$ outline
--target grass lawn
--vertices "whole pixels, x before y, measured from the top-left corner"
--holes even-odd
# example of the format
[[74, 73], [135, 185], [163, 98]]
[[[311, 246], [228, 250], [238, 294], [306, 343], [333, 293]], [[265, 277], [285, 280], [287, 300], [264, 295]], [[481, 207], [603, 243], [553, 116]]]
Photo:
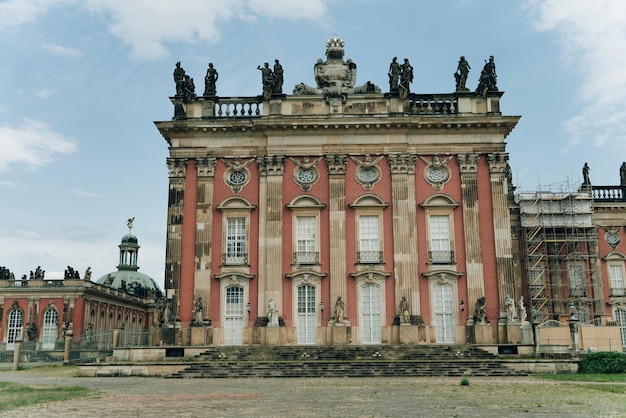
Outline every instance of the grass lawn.
[[10, 382], [0, 382], [0, 412], [4, 412], [15, 409], [22, 406], [55, 401], [61, 401], [93, 395], [96, 391], [83, 387], [77, 386], [56, 386], [34, 385], [26, 385]]
[[[543, 375], [537, 376], [543, 379], [559, 381], [564, 383], [571, 382], [576, 382], [576, 384], [581, 385], [591, 390], [594, 390], [622, 394], [626, 394], [626, 382], [626, 373], [620, 374], [565, 374]], [[584, 385], [584, 382], [592, 383], [588, 385]], [[593, 383], [605, 383], [601, 385]]]

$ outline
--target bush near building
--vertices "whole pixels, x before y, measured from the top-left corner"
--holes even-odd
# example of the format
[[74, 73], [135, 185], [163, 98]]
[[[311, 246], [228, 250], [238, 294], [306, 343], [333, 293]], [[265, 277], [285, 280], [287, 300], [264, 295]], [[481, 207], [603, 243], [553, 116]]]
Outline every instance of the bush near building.
[[578, 372], [582, 374], [609, 374], [626, 373], [626, 354], [614, 352], [599, 352], [587, 354], [579, 363]]

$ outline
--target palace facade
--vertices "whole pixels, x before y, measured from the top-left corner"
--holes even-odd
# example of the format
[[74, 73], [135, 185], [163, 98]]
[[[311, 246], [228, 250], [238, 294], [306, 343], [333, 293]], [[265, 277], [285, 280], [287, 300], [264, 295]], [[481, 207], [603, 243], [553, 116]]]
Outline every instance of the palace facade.
[[475, 301], [485, 297], [484, 315], [478, 319], [485, 328], [480, 339], [506, 342], [506, 296], [522, 295], [521, 268], [511, 230], [511, 207], [514, 203], [505, 140], [520, 118], [500, 113], [501, 92], [493, 85], [474, 93], [460, 85], [452, 94], [410, 94], [407, 59], [395, 75], [390, 67], [391, 92], [383, 93], [371, 82], [355, 87], [356, 65], [350, 60], [344, 61], [344, 43], [336, 38], [327, 41], [326, 60], [319, 59], [314, 67], [316, 88], [300, 83], [289, 96], [274, 90], [263, 72], [264, 96], [245, 98], [174, 96], [175, 117], [155, 124], [169, 145], [169, 191], [165, 287], [183, 329], [194, 322], [194, 308], [200, 299], [205, 317], [211, 320], [213, 344], [294, 344], [464, 343], [473, 339]]

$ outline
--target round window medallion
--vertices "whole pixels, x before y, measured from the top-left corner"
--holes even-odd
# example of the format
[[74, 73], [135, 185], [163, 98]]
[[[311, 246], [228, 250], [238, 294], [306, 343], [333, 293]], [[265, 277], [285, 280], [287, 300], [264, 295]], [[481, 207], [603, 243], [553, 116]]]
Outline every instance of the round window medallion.
[[619, 234], [613, 233], [607, 233], [605, 237], [606, 242], [613, 247], [617, 245], [621, 242], [621, 237]]
[[359, 180], [364, 183], [371, 183], [377, 180], [378, 176], [378, 171], [374, 168], [370, 167], [368, 168], [362, 168], [359, 170], [357, 175]]
[[299, 182], [307, 184], [312, 183], [315, 181], [317, 176], [315, 171], [311, 169], [302, 169], [297, 172], [297, 178]]
[[431, 167], [428, 171], [428, 180], [433, 183], [444, 183], [447, 178], [447, 174], [446, 170], [440, 167]]
[[245, 172], [241, 171], [234, 171], [230, 173], [229, 177], [229, 181], [234, 185], [241, 185], [245, 183], [246, 181], [246, 176]]

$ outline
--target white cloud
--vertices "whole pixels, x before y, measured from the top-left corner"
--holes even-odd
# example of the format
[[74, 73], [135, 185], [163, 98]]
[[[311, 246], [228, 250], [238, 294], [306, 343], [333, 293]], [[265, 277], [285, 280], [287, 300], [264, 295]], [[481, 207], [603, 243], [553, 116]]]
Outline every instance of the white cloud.
[[9, 29], [34, 20], [39, 16], [47, 13], [50, 8], [59, 5], [73, 3], [73, 0], [8, 0], [0, 3], [0, 29]]
[[52, 44], [42, 44], [42, 48], [51, 52], [58, 55], [65, 57], [78, 57], [82, 55], [82, 51], [76, 48], [69, 47], [65, 47], [60, 45]]
[[306, 18], [314, 20], [320, 19], [324, 14], [326, 10], [324, 1], [320, 0], [249, 0], [249, 9], [255, 14], [271, 17], [291, 19], [295, 19]]
[[77, 147], [75, 140], [63, 136], [52, 131], [50, 127], [44, 123], [30, 119], [25, 118], [23, 125], [17, 128], [0, 125], [0, 138], [3, 144], [2, 154], [0, 152], [0, 171], [7, 170], [11, 165], [20, 164], [24, 165], [30, 168], [40, 167], [50, 162], [56, 154], [69, 154], [75, 151]]
[[0, 187], [9, 188], [13, 188], [17, 186], [18, 185], [14, 182], [6, 180], [0, 180]]
[[[257, 18], [308, 19], [316, 20], [322, 18], [326, 11], [326, 0], [189, 0], [182, 3], [174, 1], [134, 0], [9, 0], [0, 4], [0, 29], [14, 27], [33, 20], [46, 13], [54, 6], [66, 5], [74, 7], [81, 6], [92, 12], [105, 15], [109, 22], [109, 31], [130, 47], [133, 55], [142, 58], [149, 59], [162, 57], [168, 54], [166, 42], [192, 42], [201, 41], [214, 43], [220, 40], [221, 34], [218, 23], [232, 19], [248, 20]], [[82, 52], [73, 48], [68, 48], [56, 45], [44, 45], [44, 47], [58, 54], [76, 56]]]
[[100, 197], [100, 195], [95, 193], [81, 190], [76, 189], [78, 190], [74, 190], [74, 193], [80, 196], [89, 197], [93, 198]]
[[130, 46], [134, 55], [143, 58], [156, 58], [167, 55], [168, 51], [163, 43], [175, 41], [205, 41], [213, 43], [219, 41], [221, 35], [218, 22], [236, 18], [245, 20], [259, 16], [292, 19], [304, 18], [311, 19], [319, 19], [325, 11], [324, 0], [225, 0], [187, 0], [182, 8], [178, 2], [143, 0], [135, 0], [131, 2], [124, 0], [87, 0], [86, 5], [93, 11], [109, 14], [111, 19], [109, 29], [112, 33]]
[[542, 1], [530, 0], [526, 3], [537, 16], [536, 28], [541, 31], [552, 31], [558, 34], [567, 62], [573, 70], [579, 73], [581, 77], [578, 93], [580, 101], [585, 104], [578, 115], [565, 122], [565, 128], [571, 135], [570, 149], [577, 144], [592, 142], [596, 146], [608, 145], [615, 149], [624, 149], [624, 132], [626, 132], [626, 113], [622, 109], [626, 97], [626, 53], [626, 8], [622, 2], [611, 0], [548, 0]]

